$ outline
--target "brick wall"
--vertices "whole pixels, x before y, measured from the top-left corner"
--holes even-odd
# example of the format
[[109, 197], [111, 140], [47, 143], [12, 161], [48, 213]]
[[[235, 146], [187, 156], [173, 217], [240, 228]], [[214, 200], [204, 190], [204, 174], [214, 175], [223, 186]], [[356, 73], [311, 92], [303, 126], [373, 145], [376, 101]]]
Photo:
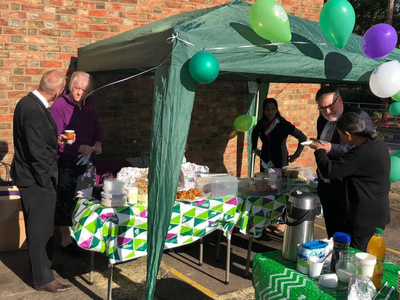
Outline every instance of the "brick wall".
[[[48, 69], [57, 68], [69, 75], [76, 69], [77, 48], [134, 28], [155, 20], [186, 11], [213, 6], [228, 2], [224, 0], [160, 1], [148, 0], [113, 0], [91, 1], [59, 0], [2, 0], [0, 4], [0, 153], [4, 161], [10, 162], [13, 154], [12, 135], [12, 117], [15, 106], [19, 99], [29, 91], [36, 88], [43, 73]], [[243, 83], [218, 82], [205, 86], [199, 85], [194, 108], [189, 141], [190, 145], [187, 155], [190, 160], [200, 163], [209, 164], [213, 171], [228, 171], [232, 173], [247, 173], [247, 156], [240, 156], [246, 146], [246, 138], [241, 134], [231, 139], [227, 138], [235, 116], [245, 112], [245, 87]], [[153, 77], [142, 77], [98, 92], [95, 98], [105, 131], [106, 141], [104, 158], [127, 156], [134, 156], [149, 147], [153, 85]], [[276, 97], [279, 102], [281, 113], [295, 124], [308, 135], [314, 136], [316, 111], [314, 106], [306, 107], [308, 103], [313, 103], [313, 96], [318, 85], [282, 85], [272, 84], [269, 95]], [[298, 16], [316, 20], [324, 0], [293, 1], [289, 0], [281, 0], [287, 12]], [[111, 81], [114, 77], [106, 74], [96, 75], [97, 86]], [[313, 164], [312, 156], [307, 151], [297, 163], [307, 165]], [[219, 116], [223, 112], [223, 117], [217, 124], [210, 116]], [[202, 133], [208, 135], [201, 141]], [[289, 146], [295, 143], [290, 139]], [[301, 117], [308, 115], [312, 118]]]

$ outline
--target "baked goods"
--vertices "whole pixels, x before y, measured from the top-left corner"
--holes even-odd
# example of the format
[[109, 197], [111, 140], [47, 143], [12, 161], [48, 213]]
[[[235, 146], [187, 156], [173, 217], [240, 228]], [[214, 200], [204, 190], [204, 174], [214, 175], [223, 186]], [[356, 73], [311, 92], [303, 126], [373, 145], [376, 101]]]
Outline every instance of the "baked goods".
[[272, 189], [272, 187], [270, 185], [268, 180], [252, 180], [249, 185], [250, 190], [257, 191], [267, 191]]
[[179, 191], [176, 194], [176, 199], [184, 199], [193, 200], [198, 197], [202, 197], [203, 195], [201, 191], [197, 189], [193, 188], [190, 189], [186, 191], [185, 190]]

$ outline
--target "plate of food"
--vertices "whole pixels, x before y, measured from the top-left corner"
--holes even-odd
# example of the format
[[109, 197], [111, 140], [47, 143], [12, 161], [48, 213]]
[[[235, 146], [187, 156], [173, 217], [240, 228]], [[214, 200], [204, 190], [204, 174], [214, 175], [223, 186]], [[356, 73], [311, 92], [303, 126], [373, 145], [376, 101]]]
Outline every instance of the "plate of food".
[[195, 202], [202, 199], [206, 196], [203, 192], [198, 189], [194, 188], [190, 188], [189, 190], [185, 190], [177, 191], [176, 196], [176, 201], [189, 202]]

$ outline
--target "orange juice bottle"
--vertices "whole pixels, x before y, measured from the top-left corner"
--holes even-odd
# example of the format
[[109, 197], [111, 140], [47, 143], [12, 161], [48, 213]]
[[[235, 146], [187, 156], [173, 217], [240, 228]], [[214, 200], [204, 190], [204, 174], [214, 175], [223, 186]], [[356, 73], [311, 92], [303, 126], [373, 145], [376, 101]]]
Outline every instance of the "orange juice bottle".
[[375, 256], [377, 260], [374, 270], [372, 280], [377, 290], [381, 289], [384, 270], [384, 262], [386, 251], [386, 247], [385, 242], [382, 236], [383, 229], [379, 228], [375, 228], [374, 234], [369, 241], [367, 247], [367, 252]]

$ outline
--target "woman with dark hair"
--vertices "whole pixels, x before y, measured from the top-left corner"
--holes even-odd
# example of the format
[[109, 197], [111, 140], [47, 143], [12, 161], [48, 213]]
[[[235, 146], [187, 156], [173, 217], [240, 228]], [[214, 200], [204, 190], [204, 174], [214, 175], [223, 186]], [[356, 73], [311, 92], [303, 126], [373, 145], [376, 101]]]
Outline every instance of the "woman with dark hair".
[[327, 155], [326, 151], [320, 143], [316, 143], [312, 148], [316, 150], [315, 155], [318, 168], [324, 178], [332, 179], [343, 178], [346, 194], [346, 203], [345, 230], [351, 237], [351, 246], [362, 251], [366, 251], [367, 245], [369, 240], [374, 233], [374, 228], [379, 227], [383, 229], [390, 221], [389, 201], [388, 197], [390, 186], [389, 176], [390, 172], [390, 156], [387, 148], [383, 141], [378, 139], [375, 131], [371, 132], [367, 130], [364, 120], [357, 113], [352, 112], [343, 114], [338, 120], [337, 125], [338, 133], [343, 141], [347, 144], [354, 147], [338, 160], [330, 160]]
[[[271, 160], [275, 168], [281, 168], [288, 165], [289, 162], [294, 162], [300, 155], [304, 147], [300, 144], [308, 139], [302, 132], [289, 122], [283, 118], [280, 114], [277, 101], [273, 98], [267, 98], [263, 103], [263, 116], [256, 125], [252, 133], [252, 146], [253, 152], [257, 155], [267, 164]], [[286, 144], [286, 140], [289, 135], [291, 135], [299, 140], [298, 147], [294, 154], [289, 156]], [[262, 142], [262, 150], [257, 149], [258, 138], [260, 138]], [[263, 173], [264, 169], [261, 164], [260, 169]]]
[[[254, 153], [258, 156], [267, 164], [271, 160], [275, 168], [281, 168], [288, 165], [289, 162], [294, 162], [300, 155], [304, 147], [301, 143], [307, 140], [307, 137], [302, 132], [289, 122], [282, 117], [278, 109], [278, 102], [273, 98], [266, 98], [263, 103], [263, 117], [257, 123], [252, 133], [252, 148]], [[299, 140], [297, 149], [294, 154], [289, 156], [286, 144], [286, 140], [290, 134]], [[285, 225], [280, 222], [274, 231], [278, 234], [284, 233]], [[262, 142], [262, 150], [257, 149], [258, 138], [260, 138]], [[261, 162], [260, 171], [263, 172], [264, 168]]]

